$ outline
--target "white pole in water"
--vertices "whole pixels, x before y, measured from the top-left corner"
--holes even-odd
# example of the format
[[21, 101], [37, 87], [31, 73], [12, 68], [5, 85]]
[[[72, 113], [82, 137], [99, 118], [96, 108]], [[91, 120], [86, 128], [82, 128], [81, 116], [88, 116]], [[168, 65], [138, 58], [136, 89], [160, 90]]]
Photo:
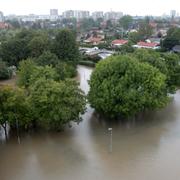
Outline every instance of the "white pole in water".
[[108, 128], [109, 134], [110, 132], [110, 136], [109, 149], [109, 153], [112, 153], [112, 128]]

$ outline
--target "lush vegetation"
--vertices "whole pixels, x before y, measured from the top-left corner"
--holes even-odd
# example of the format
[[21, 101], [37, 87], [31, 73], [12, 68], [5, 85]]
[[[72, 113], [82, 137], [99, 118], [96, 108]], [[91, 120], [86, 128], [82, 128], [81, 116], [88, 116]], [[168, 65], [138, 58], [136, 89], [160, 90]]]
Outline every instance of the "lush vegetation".
[[171, 28], [168, 30], [166, 38], [163, 40], [161, 44], [163, 48], [167, 49], [168, 50], [172, 49], [175, 45], [180, 45], [180, 28], [172, 27], [174, 28]]
[[78, 84], [72, 78], [76, 76], [76, 67], [79, 56], [78, 46], [76, 44], [74, 33], [69, 30], [63, 29], [53, 34], [42, 31], [24, 30], [18, 32], [11, 38], [4, 40], [0, 46], [0, 57], [3, 61], [0, 61], [0, 79], [5, 79], [10, 77], [10, 70], [7, 65], [14, 65], [18, 67], [17, 76], [17, 87], [4, 86], [0, 87], [0, 125], [4, 128], [6, 135], [7, 124], [14, 128], [28, 129], [29, 128], [39, 127], [47, 129], [60, 130], [72, 121], [77, 122], [81, 120], [80, 116], [85, 110], [86, 99]]
[[114, 117], [118, 117], [120, 116], [127, 117], [135, 115], [140, 112], [151, 109], [155, 109], [163, 107], [167, 104], [168, 100], [168, 93], [174, 93], [176, 89], [180, 86], [180, 60], [179, 56], [175, 54], [165, 53], [161, 53], [153, 51], [145, 50], [136, 50], [136, 51], [127, 55], [114, 56], [107, 59], [98, 63], [91, 77], [90, 83], [90, 91], [88, 97], [90, 104], [99, 112], [107, 116]]
[[8, 67], [5, 62], [4, 62], [0, 60], [0, 80], [2, 80], [9, 79], [12, 75], [12, 70], [9, 68]]

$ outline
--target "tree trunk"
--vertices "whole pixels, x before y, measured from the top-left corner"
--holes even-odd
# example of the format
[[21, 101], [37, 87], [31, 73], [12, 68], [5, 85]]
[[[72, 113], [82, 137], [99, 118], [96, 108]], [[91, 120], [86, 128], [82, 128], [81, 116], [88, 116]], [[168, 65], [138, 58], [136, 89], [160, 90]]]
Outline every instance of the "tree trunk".
[[5, 136], [6, 142], [8, 138], [7, 131], [7, 123], [5, 122], [6, 123], [0, 125], [3, 127], [3, 128]]

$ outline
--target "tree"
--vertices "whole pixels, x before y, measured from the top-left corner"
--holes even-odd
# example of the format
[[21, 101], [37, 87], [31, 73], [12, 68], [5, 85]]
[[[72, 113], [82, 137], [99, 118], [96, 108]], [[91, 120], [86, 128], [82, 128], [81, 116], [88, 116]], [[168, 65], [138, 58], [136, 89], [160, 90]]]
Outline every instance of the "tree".
[[132, 32], [128, 34], [128, 38], [129, 40], [130, 41], [135, 44], [139, 41], [141, 40], [140, 34], [137, 32]]
[[144, 40], [148, 38], [152, 35], [153, 31], [153, 29], [149, 24], [149, 22], [148, 24], [146, 20], [141, 22], [140, 21], [139, 30], [138, 32], [141, 40]]
[[54, 45], [54, 51], [58, 58], [64, 61], [68, 62], [68, 61], [73, 63], [76, 64], [78, 60], [79, 56], [79, 52], [78, 47], [76, 43], [76, 40], [74, 34], [73, 35], [72, 31], [65, 29], [62, 30], [61, 29], [57, 35], [56, 34]]
[[165, 59], [162, 58], [159, 52], [156, 52], [152, 50], [142, 49], [137, 49], [132, 55], [132, 56], [137, 58], [140, 62], [144, 62], [148, 63], [153, 66], [159, 69], [161, 73], [165, 74], [167, 77], [168, 73], [168, 70], [166, 64]]
[[133, 53], [135, 49], [133, 48], [131, 43], [127, 43], [129, 44], [125, 44], [120, 47], [120, 50], [121, 54]]
[[166, 53], [162, 54], [162, 59], [163, 57], [166, 63], [166, 66], [168, 70], [167, 83], [168, 86], [171, 93], [175, 92], [180, 86], [180, 58], [177, 54], [171, 53]]
[[19, 127], [23, 127], [24, 128], [30, 125], [29, 110], [25, 94], [23, 90], [18, 88], [16, 89], [11, 88], [13, 87], [8, 86], [4, 86], [0, 88], [0, 125], [3, 127], [5, 134], [7, 140], [7, 125], [14, 126], [15, 128], [18, 122]]
[[60, 62], [56, 65], [55, 69], [57, 73], [60, 80], [63, 80], [67, 78], [71, 78], [75, 77], [77, 72], [75, 67], [73, 65], [65, 63], [66, 62]]
[[81, 23], [81, 27], [83, 31], [87, 31], [91, 29], [91, 28], [96, 26], [96, 22], [91, 18], [85, 18], [83, 19], [82, 19]]
[[5, 133], [6, 140], [7, 138], [7, 131], [8, 119], [9, 115], [7, 109], [8, 111], [8, 98], [12, 96], [13, 96], [13, 92], [11, 88], [7, 86], [3, 86], [5, 87], [0, 87], [0, 103], [1, 101], [0, 106], [0, 124], [3, 128]]
[[58, 81], [60, 78], [58, 74], [55, 69], [56, 68], [54, 68], [50, 66], [36, 66], [34, 70], [31, 74], [29, 81], [29, 86], [33, 85], [33, 83], [34, 83], [40, 79], [42, 79], [49, 80], [49, 79], [53, 80]]
[[11, 72], [10, 68], [7, 67], [6, 63], [0, 60], [0, 80], [8, 79], [11, 78], [12, 74], [12, 70]]
[[26, 43], [24, 39], [20, 39], [15, 38], [11, 39], [2, 43], [1, 48], [1, 58], [10, 65], [14, 65], [17, 66], [20, 60], [25, 59], [28, 57], [28, 52], [29, 54], [27, 47], [26, 48]]
[[154, 109], [162, 107], [166, 105], [167, 101], [166, 83], [165, 82], [166, 77], [157, 69], [146, 63], [138, 62], [135, 58], [128, 56], [115, 56], [107, 59], [98, 63], [92, 75], [89, 83], [90, 85], [90, 91], [88, 97], [90, 104], [99, 112], [111, 117], [117, 117], [120, 115], [126, 117], [132, 116], [147, 109]]
[[168, 30], [166, 38], [165, 37], [164, 41], [162, 41], [161, 45], [164, 49], [165, 48], [169, 50], [171, 49], [176, 45], [180, 45], [180, 28], [177, 28], [173, 27], [175, 28], [171, 28]]
[[173, 53], [161, 53], [151, 50], [141, 49], [137, 49], [132, 55], [132, 56], [137, 58], [140, 62], [146, 62], [155, 67], [159, 69], [161, 73], [165, 74], [167, 78], [166, 77], [167, 91], [170, 93], [174, 93], [176, 90], [180, 85], [180, 60], [179, 56]]
[[50, 41], [47, 34], [41, 34], [41, 35], [33, 37], [31, 41], [28, 43], [28, 47], [30, 52], [30, 56], [32, 57], [36, 57], [40, 56], [43, 52], [49, 50], [50, 48]]
[[122, 18], [120, 18], [119, 22], [122, 27], [126, 30], [127, 30], [133, 21], [132, 16], [128, 15], [123, 16]]
[[55, 55], [57, 54], [52, 53], [49, 51], [44, 51], [39, 57], [35, 59], [35, 61], [38, 65], [42, 66], [51, 65], [54, 67], [58, 64], [59, 60], [57, 56]]
[[20, 64], [19, 69], [17, 75], [18, 73], [18, 79], [17, 84], [21, 87], [25, 87], [25, 88], [29, 87], [30, 83], [30, 80], [31, 76], [36, 69], [37, 67], [34, 61], [32, 60], [34, 59], [26, 59], [28, 60], [24, 60], [20, 62]]
[[37, 122], [40, 126], [47, 127], [45, 128], [50, 129], [61, 130], [65, 125], [70, 123], [71, 121], [78, 122], [80, 121], [80, 114], [84, 112], [85, 108], [85, 100], [84, 96], [82, 92], [74, 81], [63, 81], [57, 82], [51, 79], [45, 80], [47, 79], [41, 78], [40, 78], [31, 86], [30, 91], [30, 95], [29, 100], [32, 105], [34, 114], [35, 114]]

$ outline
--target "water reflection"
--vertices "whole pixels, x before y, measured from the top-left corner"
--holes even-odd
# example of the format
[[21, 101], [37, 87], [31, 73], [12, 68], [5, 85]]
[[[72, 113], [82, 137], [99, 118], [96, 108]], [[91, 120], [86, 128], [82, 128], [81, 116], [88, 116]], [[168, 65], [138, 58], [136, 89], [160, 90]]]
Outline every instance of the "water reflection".
[[[85, 180], [108, 180], [110, 179], [117, 180], [121, 179], [126, 180], [150, 180], [154, 179], [165, 180], [177, 180], [180, 175], [179, 169], [180, 165], [180, 159], [179, 155], [180, 145], [180, 92], [179, 90], [171, 102], [165, 109], [153, 112], [143, 114], [133, 121], [109, 121], [105, 120], [97, 114], [94, 111], [88, 104], [87, 111], [83, 116], [83, 120], [79, 125], [73, 124], [72, 128], [66, 130], [60, 133], [47, 133], [43, 132], [21, 135], [21, 144], [17, 144], [17, 137], [11, 137], [6, 144], [0, 144], [0, 180], [47, 180], [51, 179], [56, 180]], [[87, 93], [89, 89], [87, 81], [90, 77], [92, 69], [79, 66], [78, 71], [80, 75], [79, 78], [81, 88]], [[113, 128], [113, 153], [108, 153], [109, 141], [108, 126]]]

